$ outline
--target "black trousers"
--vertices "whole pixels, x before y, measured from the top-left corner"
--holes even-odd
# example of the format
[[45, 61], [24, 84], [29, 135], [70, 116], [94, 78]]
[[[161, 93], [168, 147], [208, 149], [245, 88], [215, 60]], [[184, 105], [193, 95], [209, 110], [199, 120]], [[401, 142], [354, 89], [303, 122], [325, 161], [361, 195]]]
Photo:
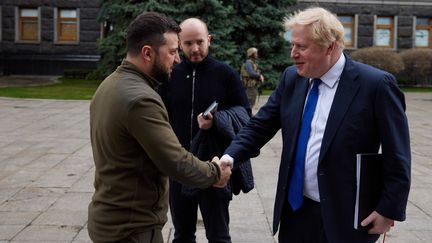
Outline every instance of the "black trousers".
[[328, 243], [323, 226], [322, 218], [321, 213], [320, 204], [304, 196], [304, 203], [301, 208], [297, 212], [293, 212], [287, 200], [284, 204], [283, 213], [281, 219], [279, 231], [279, 243]]
[[207, 238], [210, 243], [231, 243], [231, 238], [229, 232], [229, 201], [231, 200], [215, 195], [210, 189], [202, 190], [195, 196], [187, 196], [182, 193], [182, 188], [181, 184], [174, 181], [170, 181], [170, 208], [173, 224], [175, 228], [173, 243], [196, 243], [196, 238], [195, 234], [196, 230], [197, 216], [198, 206], [199, 206], [203, 219]]

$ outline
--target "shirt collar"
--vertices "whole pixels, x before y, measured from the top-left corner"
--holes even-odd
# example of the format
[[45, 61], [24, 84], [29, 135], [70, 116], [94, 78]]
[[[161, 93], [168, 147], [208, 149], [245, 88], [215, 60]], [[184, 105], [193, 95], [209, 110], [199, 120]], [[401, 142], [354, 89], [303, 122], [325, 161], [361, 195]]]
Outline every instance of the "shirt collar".
[[120, 66], [118, 66], [117, 70], [122, 71], [128, 72], [130, 73], [134, 73], [142, 78], [148, 82], [150, 86], [154, 89], [157, 89], [160, 84], [161, 86], [162, 82], [159, 81], [150, 76], [144, 72], [134, 64], [129, 61], [125, 59], [124, 58]]
[[[341, 55], [338, 60], [329, 70], [329, 71], [322, 76], [320, 78], [324, 84], [326, 84], [328, 87], [333, 88], [339, 79], [343, 71], [345, 65], [346, 59], [343, 53], [341, 53]], [[309, 81], [312, 82], [312, 80]]]

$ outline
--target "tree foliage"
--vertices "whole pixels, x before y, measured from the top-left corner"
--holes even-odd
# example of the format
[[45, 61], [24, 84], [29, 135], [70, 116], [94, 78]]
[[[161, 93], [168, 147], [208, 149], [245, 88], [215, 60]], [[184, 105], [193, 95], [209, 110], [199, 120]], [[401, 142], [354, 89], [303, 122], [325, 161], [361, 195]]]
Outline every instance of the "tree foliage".
[[210, 50], [215, 57], [231, 65], [238, 70], [246, 57], [246, 50], [251, 47], [258, 48], [260, 57], [258, 61], [267, 81], [274, 84], [281, 72], [290, 62], [288, 45], [283, 38], [283, 18], [288, 14], [285, 9], [295, 1], [291, 0], [237, 0], [233, 1], [227, 0], [220, 1], [216, 0], [150, 0], [146, 1], [134, 0], [102, 0], [101, 10], [97, 19], [104, 25], [106, 35], [98, 41], [98, 46], [101, 58], [96, 75], [100, 77], [105, 77], [115, 69], [125, 55], [125, 37], [128, 25], [136, 16], [145, 11], [156, 11], [171, 17], [178, 22], [190, 17], [198, 17], [207, 23], [212, 39]]
[[402, 84], [409, 85], [425, 85], [432, 84], [432, 49], [422, 48], [415, 48], [411, 49], [405, 50], [399, 53], [404, 63], [405, 69], [400, 74], [401, 79], [400, 80], [405, 82]]

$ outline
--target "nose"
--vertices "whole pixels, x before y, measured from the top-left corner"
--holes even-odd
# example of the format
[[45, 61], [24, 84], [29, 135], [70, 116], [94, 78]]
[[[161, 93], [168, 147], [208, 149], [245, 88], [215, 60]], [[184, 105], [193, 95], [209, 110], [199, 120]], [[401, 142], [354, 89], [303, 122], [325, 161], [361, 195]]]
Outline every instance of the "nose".
[[199, 45], [197, 44], [193, 44], [192, 49], [193, 52], [197, 52], [199, 49]]
[[291, 58], [295, 58], [298, 54], [298, 53], [295, 46], [292, 46], [291, 53], [290, 54]]

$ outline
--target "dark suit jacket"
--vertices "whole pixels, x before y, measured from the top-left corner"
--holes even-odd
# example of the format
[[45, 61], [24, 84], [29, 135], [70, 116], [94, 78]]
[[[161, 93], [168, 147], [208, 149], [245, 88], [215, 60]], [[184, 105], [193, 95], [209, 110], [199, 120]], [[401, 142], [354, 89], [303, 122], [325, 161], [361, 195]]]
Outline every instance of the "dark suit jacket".
[[[405, 102], [403, 93], [399, 90], [393, 75], [347, 58], [331, 108], [322, 142], [317, 173], [323, 223], [329, 242], [365, 242], [378, 238], [378, 235], [369, 235], [364, 231], [353, 230], [356, 180], [356, 153], [377, 153], [381, 144], [384, 161], [384, 171], [382, 176], [384, 180], [384, 188], [376, 211], [386, 217], [400, 221], [405, 220], [405, 212], [410, 184], [410, 150], [408, 124], [405, 112]], [[240, 132], [225, 152], [233, 157], [237, 161], [244, 161], [251, 152], [260, 148], [275, 135], [278, 130], [282, 129], [283, 145], [274, 210], [273, 233], [277, 233], [283, 206], [287, 197], [287, 187], [302, 115], [303, 108], [308, 88], [308, 79], [298, 75], [295, 67], [288, 67], [282, 75], [277, 89], [273, 92], [268, 101]]]

